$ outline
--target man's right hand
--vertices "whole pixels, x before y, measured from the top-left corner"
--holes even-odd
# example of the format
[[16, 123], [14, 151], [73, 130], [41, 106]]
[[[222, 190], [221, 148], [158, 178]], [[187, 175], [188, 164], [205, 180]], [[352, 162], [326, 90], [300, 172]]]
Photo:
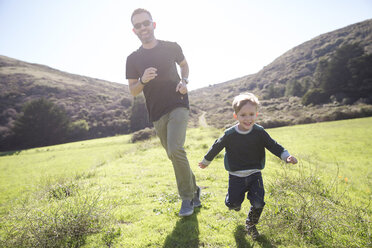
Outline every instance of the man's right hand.
[[157, 76], [157, 69], [153, 67], [150, 67], [146, 69], [143, 74], [140, 80], [142, 80], [142, 83], [146, 84]]

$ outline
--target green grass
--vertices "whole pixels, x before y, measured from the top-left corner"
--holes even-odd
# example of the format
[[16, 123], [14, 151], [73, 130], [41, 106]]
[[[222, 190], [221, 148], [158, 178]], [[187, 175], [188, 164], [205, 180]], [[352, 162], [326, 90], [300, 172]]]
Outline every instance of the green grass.
[[[350, 120], [268, 129], [269, 134], [300, 160], [299, 165], [286, 165], [268, 152], [263, 176], [266, 192], [266, 205], [258, 228], [263, 236], [257, 241], [253, 241], [244, 233], [244, 222], [249, 209], [249, 202], [245, 201], [240, 212], [228, 211], [224, 204], [224, 198], [227, 191], [228, 176], [223, 166], [223, 156], [218, 156], [207, 169], [201, 170], [196, 166], [210, 146], [223, 131], [208, 127], [189, 129], [185, 146], [191, 166], [202, 189], [202, 207], [192, 216], [184, 218], [177, 217], [181, 201], [177, 195], [173, 169], [157, 138], [133, 144], [129, 142], [131, 136], [120, 136], [27, 150], [14, 153], [2, 153], [0, 157], [0, 191], [1, 239], [19, 239], [22, 230], [31, 230], [27, 235], [51, 238], [58, 229], [55, 223], [67, 222], [83, 231], [79, 223], [86, 219], [90, 229], [84, 229], [87, 235], [79, 237], [77, 243], [70, 240], [58, 240], [72, 246], [93, 247], [366, 247], [371, 246], [371, 190], [372, 118]], [[43, 224], [35, 230], [35, 220]]]

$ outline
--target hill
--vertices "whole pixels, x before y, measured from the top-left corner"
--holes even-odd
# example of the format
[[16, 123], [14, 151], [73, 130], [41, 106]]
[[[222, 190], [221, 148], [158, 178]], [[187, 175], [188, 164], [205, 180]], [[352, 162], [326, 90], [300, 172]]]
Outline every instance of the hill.
[[[26, 103], [40, 98], [44, 98], [65, 109], [72, 122], [85, 121], [89, 127], [89, 132], [87, 138], [93, 138], [110, 136], [118, 134], [127, 134], [150, 125], [147, 120], [147, 115], [146, 110], [134, 115], [143, 122], [132, 119], [133, 109], [144, 109], [144, 102], [141, 95], [135, 99], [131, 96], [127, 85], [102, 80], [63, 72], [43, 65], [28, 63], [4, 56], [0, 56], [0, 141], [6, 136], [11, 134], [11, 129], [18, 115], [22, 112], [22, 108]], [[132, 107], [136, 104], [136, 108]]]
[[[262, 103], [261, 114], [261, 124], [267, 127], [312, 122], [324, 121], [336, 118], [347, 118], [357, 114], [363, 107], [366, 110], [370, 111], [370, 106], [365, 104], [366, 100], [356, 101], [354, 105], [347, 104], [343, 104], [342, 101], [334, 102], [320, 106], [302, 106], [300, 97], [295, 97], [285, 96], [286, 89], [289, 83], [296, 81], [302, 84], [316, 84], [318, 79], [316, 73], [319, 62], [329, 60], [335, 53], [340, 48], [348, 44], [359, 44], [366, 54], [372, 55], [372, 20], [366, 20], [319, 36], [312, 39], [291, 49], [255, 74], [245, 76], [219, 84], [212, 85], [208, 87], [192, 91], [190, 99], [194, 107], [206, 112], [206, 119], [209, 124], [218, 127], [223, 127], [232, 123], [231, 103], [234, 96], [242, 92], [248, 91], [253, 92], [258, 96]], [[371, 105], [372, 101], [370, 98], [367, 102]], [[368, 84], [372, 84], [370, 80]]]
[[9, 58], [4, 56], [0, 56], [0, 110], [1, 118], [0, 125], [3, 129], [10, 128], [17, 115], [22, 111], [22, 107], [25, 103], [38, 98], [45, 98], [60, 106], [64, 107], [70, 117], [74, 121], [82, 119], [87, 121], [91, 129], [91, 133], [96, 133], [96, 137], [100, 137], [99, 132], [109, 132], [102, 129], [113, 129], [122, 133], [129, 133], [129, 115], [128, 111], [132, 102], [129, 91], [125, 85], [105, 81], [67, 73], [45, 66], [36, 64], [32, 64]]
[[[329, 33], [323, 34], [288, 51], [268, 65], [256, 74], [244, 76], [222, 83], [190, 92], [191, 111], [190, 126], [199, 126], [198, 116], [203, 116], [203, 123], [219, 128], [231, 125], [234, 121], [232, 117], [231, 103], [234, 96], [245, 91], [250, 91], [256, 94], [261, 101], [261, 105], [259, 123], [265, 127], [272, 127], [368, 116], [372, 115], [371, 94], [364, 90], [356, 91], [370, 96], [350, 100], [341, 94], [333, 94], [330, 102], [320, 105], [311, 104], [304, 106], [302, 97], [305, 92], [301, 95], [291, 94], [289, 86], [297, 84], [309, 90], [319, 86], [319, 75], [326, 75], [318, 68], [333, 57], [339, 49], [349, 44], [358, 44], [371, 62], [372, 55], [372, 20], [366, 20]], [[6, 57], [0, 55], [0, 142], [6, 137], [11, 135], [11, 129], [24, 104], [38, 98], [45, 98], [64, 108], [73, 122], [84, 121], [90, 129], [87, 138], [102, 137], [129, 133], [151, 125], [147, 120], [142, 96], [133, 98], [125, 85], [63, 72], [43, 65], [33, 64]], [[370, 87], [372, 81], [366, 81], [364, 84]]]

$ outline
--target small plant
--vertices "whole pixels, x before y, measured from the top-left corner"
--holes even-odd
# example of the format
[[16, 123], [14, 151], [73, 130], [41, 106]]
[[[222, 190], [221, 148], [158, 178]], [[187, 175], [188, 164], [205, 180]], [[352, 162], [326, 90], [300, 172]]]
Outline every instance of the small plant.
[[179, 197], [178, 194], [174, 193], [165, 193], [161, 195], [162, 196], [158, 198], [158, 201], [163, 204], [166, 203], [174, 203], [179, 201]]
[[74, 182], [65, 182], [61, 183], [57, 183], [53, 185], [48, 186], [46, 190], [49, 198], [52, 198], [60, 200], [61, 199], [72, 196], [77, 188], [78, 188], [78, 185]]
[[[297, 173], [287, 173], [285, 166], [269, 186], [267, 191], [275, 201], [267, 210], [264, 218], [262, 218], [263, 225], [267, 225], [269, 230], [280, 230], [281, 233], [290, 237], [294, 240], [299, 238], [309, 244], [320, 246], [327, 244], [333, 247], [367, 247], [370, 236], [368, 227], [370, 223], [368, 216], [368, 210], [361, 207], [353, 206], [346, 192], [340, 192], [339, 187], [340, 181], [337, 174], [333, 180], [325, 182], [317, 169], [307, 171], [300, 165]], [[346, 241], [338, 237], [333, 237], [334, 233], [345, 235], [351, 235], [354, 245], [350, 246], [346, 243], [351, 241]]]
[[138, 141], [146, 140], [150, 138], [155, 136], [155, 131], [154, 129], [146, 128], [141, 130], [140, 130], [132, 134], [131, 142], [134, 143]]
[[120, 237], [121, 233], [121, 229], [119, 228], [116, 229], [112, 227], [112, 228], [105, 231], [103, 235], [102, 240], [106, 246], [110, 248], [113, 244], [115, 239], [119, 237]]
[[1, 246], [3, 247], [79, 247], [85, 244], [87, 236], [97, 233], [101, 230], [107, 218], [107, 211], [99, 206], [100, 194], [86, 195], [77, 194], [73, 197], [58, 199], [41, 200], [35, 204], [24, 205], [21, 207], [13, 210], [12, 213], [2, 218], [4, 235]]

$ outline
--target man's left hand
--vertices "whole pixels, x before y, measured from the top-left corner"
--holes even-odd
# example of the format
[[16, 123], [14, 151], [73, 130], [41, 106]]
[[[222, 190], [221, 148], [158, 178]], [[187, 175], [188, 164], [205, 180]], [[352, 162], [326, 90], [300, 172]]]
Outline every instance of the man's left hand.
[[186, 94], [188, 91], [186, 83], [185, 83], [181, 81], [177, 86], [176, 89], [176, 93], [177, 91], [180, 92], [182, 94]]

